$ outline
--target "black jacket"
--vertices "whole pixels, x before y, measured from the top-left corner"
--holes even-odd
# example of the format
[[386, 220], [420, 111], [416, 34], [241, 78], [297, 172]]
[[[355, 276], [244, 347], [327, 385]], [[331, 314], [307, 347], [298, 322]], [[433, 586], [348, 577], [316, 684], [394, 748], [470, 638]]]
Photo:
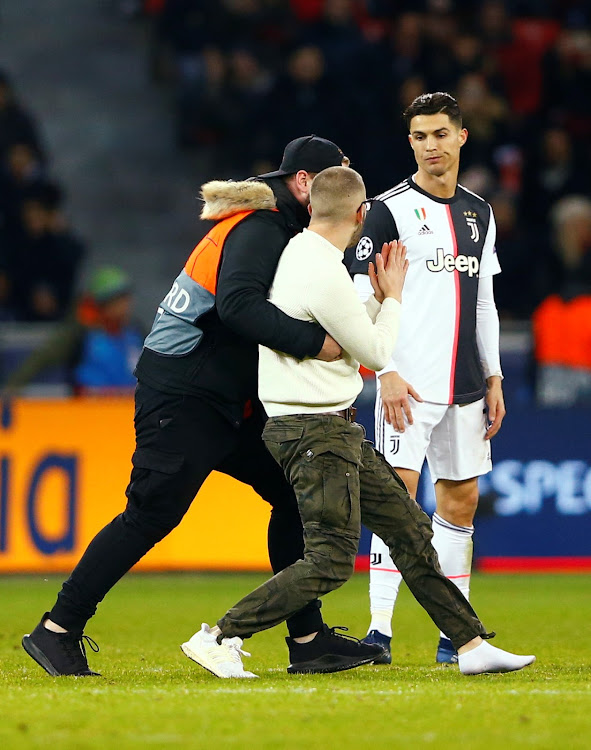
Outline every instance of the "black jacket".
[[[258, 343], [300, 358], [317, 355], [323, 345], [325, 333], [318, 325], [292, 319], [266, 300], [280, 256], [288, 241], [308, 224], [308, 213], [294, 198], [280, 178], [266, 180], [274, 195], [278, 211], [257, 210], [232, 229], [225, 242], [218, 272], [215, 307], [198, 321], [204, 334], [199, 346], [187, 356], [162, 355], [144, 347], [135, 372], [138, 380], [164, 392], [189, 394], [203, 398], [220, 411], [237, 426], [241, 423], [246, 402], [250, 400], [258, 404], [257, 391]], [[231, 200], [233, 187], [244, 186], [244, 183], [226, 183]], [[237, 197], [233, 212], [244, 210], [245, 206]]]

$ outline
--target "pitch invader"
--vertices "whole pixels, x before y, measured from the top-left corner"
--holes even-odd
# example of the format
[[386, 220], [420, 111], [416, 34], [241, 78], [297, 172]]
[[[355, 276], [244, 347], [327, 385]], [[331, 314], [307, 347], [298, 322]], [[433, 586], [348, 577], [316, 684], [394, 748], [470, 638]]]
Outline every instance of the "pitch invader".
[[[457, 102], [448, 93], [421, 94], [403, 113], [418, 168], [416, 173], [374, 200], [350, 266], [360, 297], [368, 298], [372, 291], [367, 266], [384, 243], [400, 238], [405, 244], [410, 265], [405, 285], [398, 341], [390, 364], [378, 374], [375, 414], [376, 445], [403, 479], [414, 498], [425, 457], [435, 486], [436, 510], [432, 518], [433, 540], [443, 571], [469, 599], [472, 552], [473, 521], [478, 501], [478, 477], [492, 470], [490, 440], [499, 431], [505, 412], [499, 351], [499, 322], [493, 294], [493, 276], [501, 271], [495, 250], [496, 228], [490, 204], [457, 183], [461, 148], [468, 138]], [[402, 578], [382, 541], [374, 535], [371, 547], [370, 582], [371, 623], [365, 642], [378, 642], [388, 649], [382, 662], [390, 663], [391, 618]], [[436, 661], [454, 664], [458, 658], [449, 639], [441, 632]]]

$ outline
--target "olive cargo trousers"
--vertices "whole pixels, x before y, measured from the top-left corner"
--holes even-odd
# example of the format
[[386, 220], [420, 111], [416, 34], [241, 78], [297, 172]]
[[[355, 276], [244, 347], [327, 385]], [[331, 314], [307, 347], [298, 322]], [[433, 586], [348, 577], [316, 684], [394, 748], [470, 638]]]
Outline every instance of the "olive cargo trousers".
[[267, 447], [294, 488], [304, 529], [305, 557], [275, 575], [232, 607], [218, 623], [224, 637], [248, 637], [254, 633], [277, 625], [315, 598], [338, 588], [350, 578], [354, 569], [362, 523], [386, 543], [411, 592], [428, 613], [438, 628], [447, 634], [456, 649], [477, 636], [487, 637], [487, 632], [469, 603], [457, 587], [442, 574], [433, 545], [430, 519], [408, 494], [402, 481], [380, 453], [366, 440], [363, 426], [337, 416], [312, 414], [277, 417], [268, 420], [262, 435]]

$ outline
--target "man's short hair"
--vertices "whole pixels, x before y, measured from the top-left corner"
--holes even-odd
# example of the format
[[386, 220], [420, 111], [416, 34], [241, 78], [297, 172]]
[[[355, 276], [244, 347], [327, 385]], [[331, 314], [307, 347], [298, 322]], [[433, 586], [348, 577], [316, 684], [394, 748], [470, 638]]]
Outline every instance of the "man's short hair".
[[422, 115], [447, 114], [451, 122], [455, 124], [458, 128], [462, 128], [462, 115], [458, 103], [455, 98], [445, 92], [436, 92], [423, 94], [417, 97], [404, 111], [402, 115], [409, 131], [411, 120], [416, 116]]
[[310, 192], [310, 201], [312, 208], [313, 219], [337, 221], [350, 219], [365, 197], [365, 186], [361, 175], [353, 169], [346, 167], [331, 167], [319, 172], [313, 181]]

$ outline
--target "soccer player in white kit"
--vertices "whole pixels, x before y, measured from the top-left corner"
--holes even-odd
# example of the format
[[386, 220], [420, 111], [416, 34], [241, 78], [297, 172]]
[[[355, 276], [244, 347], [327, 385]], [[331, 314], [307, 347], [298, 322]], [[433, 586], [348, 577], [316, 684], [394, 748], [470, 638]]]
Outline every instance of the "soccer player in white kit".
[[[376, 375], [375, 443], [404, 481], [412, 498], [416, 496], [420, 473], [426, 457], [435, 488], [436, 508], [432, 521], [435, 545], [443, 571], [469, 599], [472, 552], [473, 521], [478, 501], [478, 477], [492, 470], [490, 440], [499, 430], [505, 413], [499, 351], [499, 322], [493, 294], [493, 276], [501, 271], [495, 249], [495, 222], [490, 204], [457, 183], [461, 148], [468, 137], [457, 102], [449, 94], [440, 92], [418, 96], [403, 114], [418, 167], [416, 173], [374, 200], [349, 269], [362, 300], [373, 292], [366, 270], [383, 243], [398, 239], [406, 243], [409, 266], [404, 292], [399, 335], [391, 363]], [[370, 596], [371, 622], [365, 642], [378, 642], [386, 648], [382, 663], [390, 663], [391, 618], [402, 578], [382, 541], [373, 535], [370, 562]], [[436, 660], [445, 664], [458, 662], [450, 640], [441, 632]]]

